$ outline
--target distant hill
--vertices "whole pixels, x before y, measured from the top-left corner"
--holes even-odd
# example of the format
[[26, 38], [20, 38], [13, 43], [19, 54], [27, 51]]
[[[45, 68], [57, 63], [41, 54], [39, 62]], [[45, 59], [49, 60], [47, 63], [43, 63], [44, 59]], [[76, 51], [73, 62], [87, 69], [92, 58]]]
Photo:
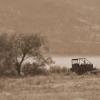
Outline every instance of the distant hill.
[[11, 33], [15, 32], [19, 33], [24, 32], [22, 33], [40, 32], [45, 35], [46, 35], [49, 41], [49, 45], [51, 49], [51, 53], [56, 54], [100, 54], [100, 1], [98, 0], [4, 0], [0, 1], [0, 32], [7, 32]]

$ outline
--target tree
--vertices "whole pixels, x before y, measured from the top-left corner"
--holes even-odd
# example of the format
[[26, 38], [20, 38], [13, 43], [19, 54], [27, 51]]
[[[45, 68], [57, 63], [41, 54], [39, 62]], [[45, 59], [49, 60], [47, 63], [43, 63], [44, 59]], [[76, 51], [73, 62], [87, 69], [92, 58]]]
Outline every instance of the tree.
[[0, 34], [0, 60], [9, 58], [10, 57], [11, 57], [12, 46], [11, 43], [9, 36], [7, 33], [4, 33]]
[[12, 59], [13, 61], [12, 57], [13, 53], [12, 55], [12, 47], [9, 35], [6, 33], [0, 33], [0, 75], [3, 75], [5, 72], [5, 75], [8, 70], [11, 72], [12, 75], [12, 70], [14, 69], [13, 64], [13, 63]]
[[45, 43], [45, 39], [43, 38], [44, 37], [38, 34], [20, 34], [16, 35], [18, 34], [14, 35], [10, 38], [13, 38], [11, 39], [13, 46], [11, 47], [13, 47], [11, 52], [13, 53], [13, 58], [16, 65], [16, 69], [19, 75], [20, 75], [21, 71], [21, 67], [23, 63], [26, 59], [30, 57], [35, 57], [33, 58], [38, 57], [39, 57], [41, 51], [40, 51], [43, 46]]
[[39, 63], [43, 62], [44, 61], [43, 52], [41, 50], [45, 49], [46, 50], [48, 49], [46, 45], [47, 42], [46, 41], [45, 37], [39, 34], [12, 34], [8, 35], [8, 33], [4, 33], [0, 34], [0, 63], [4, 63], [1, 65], [4, 66], [5, 69], [5, 66], [10, 67], [10, 66], [12, 67], [16, 67], [16, 70], [20, 76], [21, 70], [21, 68], [25, 60], [29, 58], [30, 57], [34, 59]]

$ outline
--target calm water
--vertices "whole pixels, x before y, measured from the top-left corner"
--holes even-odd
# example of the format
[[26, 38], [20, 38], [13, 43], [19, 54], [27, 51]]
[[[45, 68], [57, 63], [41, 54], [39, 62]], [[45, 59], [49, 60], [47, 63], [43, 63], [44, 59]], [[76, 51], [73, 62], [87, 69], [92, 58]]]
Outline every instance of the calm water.
[[83, 58], [86, 58], [91, 62], [93, 63], [94, 67], [100, 68], [100, 56], [52, 56], [53, 60], [54, 60], [56, 65], [65, 66], [69, 68], [71, 67], [71, 59], [76, 58], [81, 58], [79, 57]]
[[[59, 65], [58, 66], [70, 68], [71, 66], [71, 60], [75, 58], [87, 58], [92, 64], [93, 62], [94, 67], [99, 68], [100, 68], [100, 56], [61, 56], [55, 55], [57, 56], [51, 56], [53, 60], [55, 63], [55, 65]], [[29, 62], [32, 63], [33, 61], [33, 59], [31, 58], [29, 59], [25, 62]]]

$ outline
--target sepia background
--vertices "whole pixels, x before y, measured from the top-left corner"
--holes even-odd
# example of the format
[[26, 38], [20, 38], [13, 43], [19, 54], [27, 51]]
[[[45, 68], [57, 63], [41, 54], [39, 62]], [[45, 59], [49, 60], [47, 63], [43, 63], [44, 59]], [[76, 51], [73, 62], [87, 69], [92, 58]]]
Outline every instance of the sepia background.
[[[100, 100], [100, 0], [0, 0], [0, 100]], [[82, 60], [82, 64], [78, 61], [81, 60], [76, 58], [87, 58]], [[72, 58], [76, 62], [72, 64]], [[48, 50], [45, 52], [44, 51], [44, 49]]]

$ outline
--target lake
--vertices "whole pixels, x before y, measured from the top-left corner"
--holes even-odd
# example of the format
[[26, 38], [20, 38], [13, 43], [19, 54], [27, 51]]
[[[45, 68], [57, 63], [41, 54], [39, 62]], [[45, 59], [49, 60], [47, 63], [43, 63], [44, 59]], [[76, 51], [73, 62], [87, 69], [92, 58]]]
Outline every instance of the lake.
[[[100, 68], [100, 56], [79, 56], [75, 55], [73, 56], [69, 56], [65, 55], [63, 56], [55, 55], [57, 56], [53, 55], [51, 56], [53, 60], [55, 63], [54, 65], [57, 65], [63, 67], [71, 68], [72, 64], [71, 66], [71, 60], [77, 58], [85, 58], [89, 60], [94, 66], [94, 67], [99, 68]], [[26, 61], [24, 62], [28, 62], [32, 63], [33, 61], [33, 59], [31, 58]]]
[[64, 66], [70, 68], [71, 66], [71, 60], [75, 58], [84, 58], [88, 59], [92, 64], [93, 62], [94, 67], [99, 68], [100, 68], [100, 56], [75, 56], [77, 55], [73, 56], [61, 56], [55, 55], [57, 56], [52, 56], [53, 60], [55, 61], [55, 65], [57, 65]]

